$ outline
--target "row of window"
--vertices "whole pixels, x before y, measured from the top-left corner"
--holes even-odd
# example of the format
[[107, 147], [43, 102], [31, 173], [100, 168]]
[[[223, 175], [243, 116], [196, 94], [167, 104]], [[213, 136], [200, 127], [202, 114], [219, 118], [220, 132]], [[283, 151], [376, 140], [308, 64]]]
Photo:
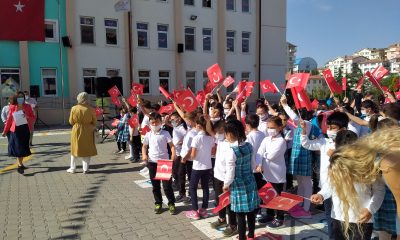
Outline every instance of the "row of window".
[[[80, 21], [81, 43], [84, 44], [95, 44], [95, 18], [93, 17], [82, 17], [81, 16]], [[104, 19], [105, 35], [106, 40], [106, 44], [112, 46], [117, 46], [118, 44], [118, 20], [116, 19]]]
[[[136, 23], [137, 31], [137, 43], [138, 47], [142, 47], [149, 48], [149, 23]], [[196, 51], [196, 27], [184, 27], [185, 51]], [[168, 25], [161, 24], [157, 24], [158, 48], [168, 48]], [[211, 28], [202, 28], [202, 48], [204, 52], [209, 52], [213, 51], [212, 45], [213, 29]], [[227, 52], [235, 52], [236, 31], [230, 30], [226, 30], [226, 40]], [[242, 47], [241, 49], [242, 53], [250, 53], [250, 40], [251, 32], [241, 32], [242, 42]]]
[[[226, 10], [229, 11], [237, 11], [236, 2], [238, 0], [226, 0]], [[250, 0], [241, 0], [241, 8], [242, 12], [246, 12], [246, 13], [250, 12]], [[208, 8], [212, 8], [212, 1], [210, 0], [202, 0], [202, 6]], [[195, 0], [185, 0], [184, 3], [184, 5], [190, 6], [194, 6], [195, 4]]]

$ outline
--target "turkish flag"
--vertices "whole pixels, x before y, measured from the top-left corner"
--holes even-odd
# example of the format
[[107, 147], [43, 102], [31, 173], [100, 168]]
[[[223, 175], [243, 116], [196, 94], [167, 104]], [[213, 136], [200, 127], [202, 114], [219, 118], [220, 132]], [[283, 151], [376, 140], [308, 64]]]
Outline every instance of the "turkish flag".
[[203, 106], [205, 102], [206, 98], [205, 93], [204, 91], [199, 91], [196, 96], [196, 98], [200, 105]]
[[292, 96], [295, 103], [297, 109], [305, 108], [309, 111], [313, 110], [312, 109], [312, 105], [311, 102], [308, 97], [306, 92], [303, 88], [299, 87], [294, 87], [296, 88], [291, 88]]
[[288, 81], [287, 84], [286, 88], [300, 87], [304, 89], [306, 87], [310, 74], [308, 73], [297, 73], [290, 76]]
[[273, 188], [272, 184], [268, 182], [258, 191], [259, 196], [263, 202], [264, 204], [268, 204], [271, 200], [277, 196], [278, 196], [278, 194], [274, 188]]
[[141, 129], [141, 134], [142, 136], [147, 135], [145, 134], [151, 131], [151, 129], [149, 128], [150, 127], [146, 125], [145, 127]]
[[102, 115], [103, 113], [103, 109], [102, 109], [98, 107], [96, 107], [95, 110], [96, 117], [98, 117]]
[[173, 99], [178, 99], [182, 93], [186, 91], [187, 90], [174, 90], [172, 94], [173, 95]]
[[205, 93], [207, 94], [212, 92], [215, 88], [216, 87], [219, 85], [215, 84], [214, 84], [210, 82], [209, 81], [206, 85], [205, 89], [204, 90]]
[[135, 115], [131, 117], [128, 121], [128, 123], [131, 128], [135, 128], [139, 126], [139, 120], [137, 115]]
[[173, 162], [169, 160], [158, 160], [157, 163], [157, 170], [156, 175], [154, 178], [154, 180], [170, 180], [172, 175], [172, 166]]
[[260, 207], [265, 208], [279, 210], [284, 211], [288, 211], [297, 205], [303, 202], [303, 198], [297, 195], [292, 194], [288, 193], [282, 192], [280, 196], [275, 197], [266, 204], [260, 205]]
[[212, 208], [212, 213], [216, 214], [221, 210], [223, 209], [230, 204], [230, 191], [228, 191], [223, 193], [217, 198], [219, 198], [219, 202], [217, 206], [213, 209]]
[[319, 103], [320, 102], [316, 99], [315, 98], [311, 104], [312, 105], [312, 109], [314, 109], [314, 110], [318, 109]]
[[321, 123], [321, 127], [320, 127], [323, 133], [326, 134], [327, 132], [327, 118], [335, 111], [330, 110], [332, 111], [326, 111], [322, 113], [318, 114], [320, 115], [324, 115], [323, 116]]
[[164, 113], [169, 114], [173, 113], [175, 109], [174, 104], [168, 104], [170, 105], [162, 106], [159, 110], [159, 114], [160, 114]]
[[136, 97], [132, 94], [127, 100], [127, 101], [132, 107], [136, 107], [137, 106], [137, 102]]
[[346, 91], [347, 87], [347, 81], [346, 77], [343, 77], [342, 80], [342, 90], [345, 91]]
[[120, 120], [115, 118], [111, 124], [111, 126], [116, 127], [117, 127], [120, 122]]
[[380, 85], [378, 80], [376, 79], [375, 78], [373, 74], [368, 71], [367, 70], [366, 75], [373, 85], [379, 89], [382, 89]]
[[175, 99], [175, 102], [180, 106], [187, 112], [191, 112], [195, 110], [200, 105], [193, 93], [188, 89], [186, 90], [182, 91], [182, 93], [180, 94], [178, 99]]
[[359, 80], [357, 83], [356, 88], [356, 89], [360, 89], [362, 86], [365, 80], [365, 75], [363, 75]]
[[117, 107], [123, 106], [122, 105], [118, 97], [112, 97], [111, 100]]
[[161, 86], [159, 86], [159, 89], [162, 94], [168, 99], [172, 98], [171, 97], [171, 96], [168, 91], [167, 91]]
[[139, 84], [139, 83], [132, 82], [132, 89], [131, 89], [133, 93], [139, 95], [143, 95], [143, 91], [144, 87], [143, 84]]
[[331, 92], [334, 93], [341, 94], [343, 90], [342, 89], [336, 81], [332, 74], [330, 69], [326, 69], [323, 73], [324, 77]]
[[371, 73], [372, 76], [379, 82], [383, 77], [389, 73], [389, 71], [385, 68], [382, 66], [378, 66], [378, 67], [374, 69]]
[[250, 94], [252, 94], [255, 83], [256, 82], [247, 82], [246, 85], [245, 96], [248, 97], [252, 95]]
[[207, 75], [209, 79], [212, 84], [216, 85], [220, 84], [224, 79], [220, 67], [217, 63], [211, 66], [207, 69]]
[[117, 86], [114, 85], [113, 87], [108, 90], [108, 92], [111, 98], [116, 98], [121, 95], [121, 94]]
[[235, 80], [230, 76], [228, 76], [228, 78], [227, 76], [223, 82], [223, 86], [227, 88], [235, 82]]
[[[0, 15], [0, 40], [27, 41], [45, 41], [45, 26], [44, 13], [45, 7], [44, 0], [1, 0], [0, 3], [1, 14]], [[55, 31], [59, 31], [56, 28]]]
[[398, 92], [395, 93], [395, 94], [398, 100], [400, 100], [400, 91]]
[[260, 81], [260, 85], [262, 93], [270, 92], [275, 93], [279, 92], [278, 91], [278, 90], [274, 84], [269, 80], [263, 80], [265, 81]]

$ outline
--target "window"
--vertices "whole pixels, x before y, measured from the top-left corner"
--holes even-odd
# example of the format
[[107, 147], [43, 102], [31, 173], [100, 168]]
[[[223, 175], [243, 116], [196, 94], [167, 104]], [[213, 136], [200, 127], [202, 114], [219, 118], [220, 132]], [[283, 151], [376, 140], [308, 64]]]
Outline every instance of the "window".
[[196, 83], [195, 78], [196, 72], [192, 71], [188, 71], [187, 73], [186, 71], [186, 88], [192, 89], [191, 90], [192, 92], [196, 92]]
[[80, 20], [81, 39], [81, 43], [84, 44], [93, 44], [95, 43], [94, 38], [94, 26], [95, 18], [93, 17], [81, 17]]
[[107, 69], [106, 72], [106, 76], [109, 77], [114, 77], [119, 76], [119, 71], [121, 70], [117, 69]]
[[191, 27], [185, 27], [185, 50], [194, 51], [195, 49], [195, 28]]
[[249, 13], [250, 11], [250, 1], [248, 0], [242, 0], [242, 12], [244, 12]]
[[162, 87], [167, 91], [169, 91], [169, 71], [159, 71], [159, 85]]
[[139, 81], [139, 83], [143, 85], [143, 93], [146, 94], [150, 93], [150, 71], [138, 71]]
[[245, 53], [249, 53], [250, 49], [250, 32], [242, 32], [242, 52]]
[[250, 77], [250, 72], [242, 72], [241, 75], [241, 80], [244, 80], [249, 81]]
[[118, 20], [114, 19], [106, 19], [104, 20], [106, 35], [106, 44], [109, 45], [116, 45], [118, 44], [117, 40], [118, 30]]
[[184, 5], [194, 6], [194, 0], [184, 0]]
[[16, 92], [16, 91], [20, 90], [20, 70], [16, 68], [2, 68], [4, 69], [0, 69], [1, 89], [1, 96], [4, 97], [9, 97], [13, 96]]
[[202, 6], [205, 8], [211, 8], [212, 6], [211, 0], [202, 0]]
[[146, 23], [137, 23], [137, 30], [138, 46], [141, 47], [149, 47], [148, 44], [148, 24]]
[[168, 48], [168, 25], [163, 25], [159, 24], [157, 25], [158, 37], [158, 48]]
[[235, 11], [235, 0], [226, 0], [226, 10], [231, 11]]
[[42, 82], [43, 90], [43, 95], [46, 96], [53, 96], [57, 95], [57, 88], [56, 84], [57, 74], [57, 70], [54, 68], [42, 68], [41, 71]]
[[[234, 90], [235, 86], [235, 84], [231, 84], [226, 90], [228, 92], [232, 92]], [[235, 78], [235, 72], [227, 72], [227, 76], [231, 76], [234, 80]]]
[[203, 51], [212, 51], [212, 29], [204, 29], [202, 30], [203, 36]]
[[95, 94], [95, 81], [97, 74], [97, 70], [95, 69], [83, 69], [83, 73], [84, 91], [87, 92], [89, 94]]
[[227, 31], [226, 33], [227, 47], [227, 51], [230, 52], [234, 52], [234, 47], [235, 43], [234, 45], [235, 37], [235, 31]]
[[205, 89], [207, 84], [209, 81], [208, 76], [206, 71], [203, 71], [203, 89]]
[[46, 20], [45, 23], [45, 41], [48, 42], [57, 42], [59, 41], [58, 36], [58, 32], [57, 21], [51, 20]]

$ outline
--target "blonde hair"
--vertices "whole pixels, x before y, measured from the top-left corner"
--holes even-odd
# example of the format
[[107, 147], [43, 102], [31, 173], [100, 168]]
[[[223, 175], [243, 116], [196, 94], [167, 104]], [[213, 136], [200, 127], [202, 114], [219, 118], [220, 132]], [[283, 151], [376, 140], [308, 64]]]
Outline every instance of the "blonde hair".
[[77, 95], [77, 100], [78, 104], [86, 104], [88, 100], [88, 93], [86, 92], [82, 92]]
[[[359, 140], [352, 144], [343, 146], [336, 150], [332, 156], [331, 156], [328, 174], [330, 181], [342, 204], [344, 216], [344, 230], [346, 239], [350, 238], [349, 237], [348, 233], [349, 229], [349, 209], [351, 208], [357, 216], [361, 212], [361, 207], [358, 200], [358, 196], [354, 184], [357, 183], [368, 185], [374, 183], [381, 173], [379, 169], [379, 160], [393, 154], [400, 154], [400, 128], [388, 129], [379, 130], [370, 135]], [[360, 231], [360, 226], [358, 228]]]

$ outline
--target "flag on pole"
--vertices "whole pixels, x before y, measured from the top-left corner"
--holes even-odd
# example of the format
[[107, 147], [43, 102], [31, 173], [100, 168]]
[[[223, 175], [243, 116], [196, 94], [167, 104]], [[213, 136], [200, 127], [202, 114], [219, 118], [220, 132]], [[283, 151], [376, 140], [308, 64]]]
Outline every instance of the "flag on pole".
[[223, 86], [226, 88], [227, 88], [235, 82], [235, 80], [230, 76], [228, 76], [228, 78], [227, 76], [223, 82]]
[[161, 86], [159, 86], [159, 89], [162, 94], [168, 99], [172, 98], [171, 97], [171, 96], [168, 91], [167, 91]]
[[133, 92], [135, 94], [139, 95], [143, 95], [143, 93], [144, 85], [142, 84], [137, 83], [133, 82], [132, 83], [132, 87], [131, 92]]
[[389, 71], [385, 68], [382, 66], [378, 66], [378, 67], [374, 69], [371, 73], [371, 74], [376, 80], [377, 81], [379, 82], [383, 77], [389, 73]]
[[294, 100], [296, 108], [298, 109], [305, 108], [309, 111], [313, 110], [312, 109], [312, 104], [310, 100], [307, 95], [306, 91], [300, 87], [295, 87], [297, 88], [291, 88], [293, 100]]
[[209, 79], [211, 83], [216, 85], [220, 84], [224, 79], [220, 67], [217, 63], [211, 66], [207, 69], [207, 74]]
[[130, 0], [119, 0], [114, 6], [115, 11], [118, 12], [127, 12], [131, 11], [131, 7]]
[[336, 81], [332, 74], [331, 70], [329, 69], [325, 69], [327, 70], [323, 71], [323, 75], [330, 90], [333, 93], [341, 94], [343, 90], [342, 89]]
[[270, 92], [275, 93], [279, 92], [279, 88], [278, 90], [275, 85], [269, 80], [263, 80], [265, 81], [260, 81], [260, 85], [262, 93]]
[[290, 76], [288, 81], [287, 84], [286, 88], [300, 87], [304, 89], [305, 89], [306, 86], [310, 75], [309, 73], [297, 73]]
[[342, 90], [345, 91], [346, 91], [347, 87], [347, 81], [346, 77], [343, 77], [342, 80]]

